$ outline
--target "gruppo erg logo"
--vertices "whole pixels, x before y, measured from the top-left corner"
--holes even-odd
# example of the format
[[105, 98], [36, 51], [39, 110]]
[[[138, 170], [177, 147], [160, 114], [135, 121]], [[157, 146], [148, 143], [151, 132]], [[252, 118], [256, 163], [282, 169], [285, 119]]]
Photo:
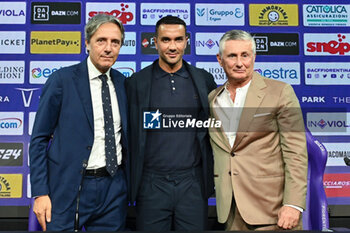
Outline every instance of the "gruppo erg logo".
[[152, 111], [144, 112], [143, 119], [144, 125], [144, 129], [160, 129], [161, 123], [161, 117], [162, 113], [159, 112], [159, 108], [157, 111]]
[[202, 9], [198, 8], [195, 10], [197, 11], [197, 15], [201, 17], [204, 16], [205, 12], [205, 8], [200, 8]]

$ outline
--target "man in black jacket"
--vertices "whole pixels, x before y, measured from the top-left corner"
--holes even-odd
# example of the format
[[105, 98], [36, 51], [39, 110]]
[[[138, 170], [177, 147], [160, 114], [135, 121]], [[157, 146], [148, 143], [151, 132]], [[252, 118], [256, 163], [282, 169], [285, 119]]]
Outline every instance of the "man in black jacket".
[[186, 124], [184, 128], [178, 125], [175, 128], [173, 122], [195, 120], [203, 121], [208, 119], [208, 101], [207, 97], [210, 91], [216, 88], [213, 76], [204, 70], [190, 65], [182, 59], [187, 44], [186, 25], [184, 21], [175, 16], [167, 16], [157, 21], [156, 28], [155, 44], [160, 57], [151, 65], [134, 74], [131, 78], [126, 80], [126, 87], [129, 104], [130, 116], [131, 180], [131, 200], [136, 202], [137, 220], [137, 230], [163, 231], [174, 230], [202, 230], [206, 228], [208, 198], [213, 192], [213, 159], [207, 129], [199, 129]]

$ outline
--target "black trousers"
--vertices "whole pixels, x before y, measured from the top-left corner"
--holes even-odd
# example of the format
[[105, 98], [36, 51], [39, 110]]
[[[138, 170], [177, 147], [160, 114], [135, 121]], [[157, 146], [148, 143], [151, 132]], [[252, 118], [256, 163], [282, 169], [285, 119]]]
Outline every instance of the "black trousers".
[[208, 204], [207, 199], [203, 197], [202, 190], [202, 180], [201, 169], [197, 168], [194, 168], [183, 171], [179, 171], [171, 173], [162, 173], [151, 171], [145, 171], [143, 175], [143, 180], [136, 201], [136, 224], [137, 230], [155, 231], [156, 232], [174, 230], [178, 231], [201, 230], [205, 230], [207, 223], [207, 208]]

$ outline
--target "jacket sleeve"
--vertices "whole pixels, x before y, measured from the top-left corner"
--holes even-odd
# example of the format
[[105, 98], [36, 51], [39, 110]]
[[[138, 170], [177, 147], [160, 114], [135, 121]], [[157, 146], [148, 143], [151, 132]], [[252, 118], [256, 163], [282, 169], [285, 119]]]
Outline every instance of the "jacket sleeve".
[[54, 133], [58, 120], [61, 106], [62, 90], [62, 86], [60, 82], [59, 72], [54, 72], [49, 78], [44, 86], [40, 97], [40, 101], [38, 111], [37, 111], [34, 124], [31, 138], [29, 151], [30, 163], [30, 170], [31, 188], [32, 196], [37, 196], [49, 194], [50, 192], [48, 184], [48, 165], [47, 167], [48, 158], [47, 153], [50, 140]]
[[307, 186], [307, 177], [308, 159], [306, 141], [303, 118], [299, 102], [291, 86], [287, 84], [281, 92], [279, 110], [277, 115], [277, 119], [280, 136], [280, 142], [285, 169], [285, 178], [284, 191], [283, 204], [294, 205], [305, 209], [306, 194]]

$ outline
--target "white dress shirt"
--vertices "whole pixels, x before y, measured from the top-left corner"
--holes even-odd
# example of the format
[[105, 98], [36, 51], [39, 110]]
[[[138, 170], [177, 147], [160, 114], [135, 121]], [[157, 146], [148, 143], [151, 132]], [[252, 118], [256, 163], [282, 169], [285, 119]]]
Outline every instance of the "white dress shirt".
[[231, 148], [232, 148], [235, 141], [237, 131], [242, 111], [245, 101], [246, 97], [251, 81], [244, 86], [236, 89], [236, 93], [234, 102], [232, 101], [231, 96], [226, 84], [223, 91], [218, 95], [214, 104], [215, 110], [218, 116], [222, 123], [222, 126], [230, 144]]
[[[87, 169], [95, 169], [100, 168], [106, 166], [105, 149], [105, 140], [104, 119], [102, 101], [101, 91], [102, 87], [102, 81], [98, 78], [102, 73], [94, 66], [89, 57], [88, 56], [87, 63], [88, 71], [91, 94], [92, 106], [93, 110], [94, 130], [94, 141], [88, 163]], [[120, 165], [122, 160], [122, 147], [120, 143], [121, 137], [121, 122], [118, 102], [116, 92], [112, 81], [110, 75], [110, 69], [105, 73], [107, 76], [107, 82], [109, 87], [111, 99], [112, 111], [114, 127], [115, 135], [116, 149], [118, 165]]]

